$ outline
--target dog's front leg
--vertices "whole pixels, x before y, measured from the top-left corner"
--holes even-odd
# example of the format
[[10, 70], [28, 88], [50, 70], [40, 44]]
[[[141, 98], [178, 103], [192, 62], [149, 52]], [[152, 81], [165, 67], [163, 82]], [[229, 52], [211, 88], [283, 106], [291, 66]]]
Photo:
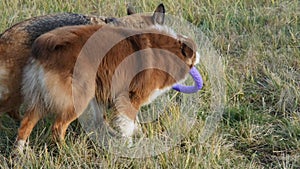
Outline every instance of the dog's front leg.
[[122, 136], [126, 138], [129, 146], [132, 145], [132, 137], [139, 129], [140, 131], [139, 126], [137, 123], [137, 115], [139, 108], [139, 106], [132, 104], [132, 103], [127, 93], [124, 92], [121, 94], [115, 99], [114, 104], [115, 104], [114, 109], [114, 114], [112, 120], [112, 125]]

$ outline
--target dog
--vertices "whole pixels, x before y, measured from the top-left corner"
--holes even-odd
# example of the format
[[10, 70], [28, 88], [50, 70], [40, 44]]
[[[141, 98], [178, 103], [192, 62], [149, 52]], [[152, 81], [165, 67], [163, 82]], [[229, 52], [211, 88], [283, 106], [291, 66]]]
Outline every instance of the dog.
[[23, 97], [20, 91], [21, 87], [22, 75], [23, 70], [30, 56], [32, 44], [36, 38], [45, 33], [60, 27], [74, 25], [99, 25], [108, 24], [118, 26], [136, 27], [139, 28], [147, 27], [156, 24], [163, 24], [163, 19], [165, 12], [164, 5], [160, 3], [152, 16], [146, 16], [134, 15], [134, 11], [128, 8], [128, 13], [130, 16], [122, 18], [104, 17], [100, 17], [69, 13], [52, 15], [41, 16], [29, 19], [19, 23], [13, 26], [1, 34], [0, 41], [0, 113], [6, 112], [15, 119], [21, 120], [21, 117], [19, 113], [20, 106], [23, 102]]
[[[25, 102], [28, 106], [18, 132], [15, 147], [22, 152], [25, 143], [36, 123], [46, 115], [55, 114], [55, 119], [52, 129], [52, 133], [53, 139], [59, 142], [64, 142], [64, 138], [67, 128], [71, 122], [78, 118], [87, 107], [92, 98], [96, 98], [98, 104], [111, 109], [113, 112], [113, 118], [111, 123], [120, 133], [124, 138], [130, 138], [137, 131], [136, 116], [141, 106], [148, 104], [158, 96], [171, 89], [172, 85], [179, 81], [183, 81], [187, 76], [190, 69], [199, 61], [199, 56], [196, 50], [196, 44], [189, 38], [177, 34], [171, 29], [166, 26], [154, 25], [147, 29], [136, 29], [120, 27], [114, 27], [107, 25], [94, 25], [90, 26], [74, 26], [59, 28], [42, 35], [35, 40], [32, 49], [32, 57], [24, 70], [22, 86], [22, 92], [25, 98]], [[119, 38], [115, 45], [107, 51], [106, 41], [101, 39], [109, 39], [112, 41]], [[103, 54], [103, 59], [97, 56]], [[127, 63], [123, 67], [121, 63]], [[86, 49], [86, 45], [91, 47]], [[96, 39], [95, 41], [89, 39]]]

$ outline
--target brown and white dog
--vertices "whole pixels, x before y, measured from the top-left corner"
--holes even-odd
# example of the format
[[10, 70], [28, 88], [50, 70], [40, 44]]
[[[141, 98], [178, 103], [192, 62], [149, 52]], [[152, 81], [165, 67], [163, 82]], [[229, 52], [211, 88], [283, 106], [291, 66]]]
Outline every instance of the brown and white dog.
[[[59, 28], [42, 35], [34, 42], [32, 51], [32, 59], [26, 66], [23, 76], [22, 90], [28, 107], [18, 132], [16, 148], [22, 150], [26, 140], [37, 122], [45, 115], [54, 113], [56, 117], [52, 129], [54, 139], [58, 141], [63, 141], [68, 126], [73, 121], [85, 110], [92, 98], [96, 98], [98, 104], [111, 107], [114, 112], [113, 123], [124, 137], [131, 137], [136, 129], [136, 118], [138, 111], [142, 105], [149, 103], [159, 95], [170, 89], [177, 81], [185, 79], [189, 72], [190, 68], [196, 64], [198, 56], [196, 52], [196, 46], [194, 42], [184, 36], [178, 35], [172, 30], [166, 26], [156, 25], [144, 30], [117, 27], [99, 26], [74, 26]], [[119, 38], [111, 49], [107, 49], [105, 44], [109, 39], [112, 41]], [[126, 65], [119, 71], [118, 69], [125, 61]], [[104, 53], [103, 59], [97, 56]], [[91, 45], [89, 48], [85, 48], [86, 44]], [[135, 74], [130, 74], [133, 72], [139, 72]], [[78, 65], [79, 60], [83, 61]]]
[[[30, 56], [32, 44], [36, 38], [45, 33], [62, 26], [79, 25], [101, 25], [109, 23], [112, 25], [129, 27], [144, 28], [156, 24], [163, 24], [163, 20], [165, 11], [164, 7], [161, 3], [156, 9], [153, 15], [151, 16], [132, 15], [118, 19], [114, 18], [110, 18], [90, 16], [79, 14], [73, 14], [71, 13], [41, 16], [29, 19], [19, 23], [6, 30], [5, 32], [1, 34], [0, 41], [0, 114], [6, 112], [12, 117], [20, 120], [19, 110], [20, 106], [23, 102], [23, 97], [20, 91], [21, 87], [22, 75], [23, 70]], [[128, 14], [133, 14], [132, 10], [128, 10]]]

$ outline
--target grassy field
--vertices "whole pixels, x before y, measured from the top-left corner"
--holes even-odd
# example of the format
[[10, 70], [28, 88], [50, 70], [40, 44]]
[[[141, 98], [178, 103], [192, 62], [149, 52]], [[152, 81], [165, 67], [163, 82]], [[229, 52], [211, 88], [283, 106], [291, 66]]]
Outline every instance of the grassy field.
[[[50, 141], [50, 123], [47, 119], [40, 122], [30, 137], [30, 148], [18, 162], [13, 163], [13, 167], [38, 168], [133, 168], [300, 168], [300, 19], [300, 4], [299, 0], [279, 1], [250, 1], [214, 0], [210, 1], [188, 0], [175, 2], [170, 0], [164, 0], [167, 13], [185, 18], [199, 28], [210, 40], [222, 59], [224, 65], [226, 88], [226, 104], [222, 119], [213, 135], [203, 143], [199, 143], [194, 139], [200, 134], [197, 124], [181, 142], [169, 151], [160, 155], [143, 159], [121, 158], [100, 149], [94, 144], [82, 130], [78, 122], [74, 122], [68, 131], [67, 138], [67, 147], [59, 148]], [[124, 1], [108, 0], [91, 1], [77, 0], [52, 1], [36, 0], [1, 0], [0, 5], [0, 31], [2, 32], [15, 23], [34, 16], [51, 13], [70, 12], [120, 17], [126, 15], [125, 4], [129, 2], [134, 6], [137, 12], [152, 12], [161, 1]], [[2, 116], [0, 120], [7, 129], [0, 131], [0, 168], [9, 168], [11, 161], [10, 152], [17, 132], [18, 124], [6, 116]], [[204, 93], [209, 91], [210, 85], [207, 84], [202, 92], [203, 97], [209, 97]], [[200, 122], [205, 120], [205, 114], [196, 120]], [[205, 105], [199, 105], [199, 109]]]

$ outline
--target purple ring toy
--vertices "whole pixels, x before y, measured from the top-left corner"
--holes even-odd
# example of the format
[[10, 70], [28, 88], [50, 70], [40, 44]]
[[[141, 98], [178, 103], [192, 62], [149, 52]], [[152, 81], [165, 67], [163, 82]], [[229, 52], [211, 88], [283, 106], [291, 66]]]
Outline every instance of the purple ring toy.
[[192, 67], [190, 71], [191, 72], [189, 72], [193, 79], [195, 83], [195, 85], [193, 86], [187, 86], [180, 84], [176, 84], [171, 88], [179, 92], [185, 93], [188, 94], [195, 93], [200, 90], [203, 86], [203, 80], [198, 70], [194, 67]]

